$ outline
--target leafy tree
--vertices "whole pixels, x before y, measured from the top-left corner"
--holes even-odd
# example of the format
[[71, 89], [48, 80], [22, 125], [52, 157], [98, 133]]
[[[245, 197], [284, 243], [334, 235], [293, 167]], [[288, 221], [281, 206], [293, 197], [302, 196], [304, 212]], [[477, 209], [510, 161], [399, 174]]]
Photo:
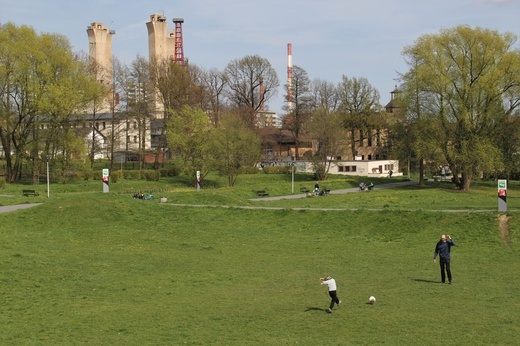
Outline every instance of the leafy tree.
[[504, 115], [512, 115], [519, 105], [520, 85], [520, 55], [518, 50], [512, 50], [517, 37], [510, 33], [501, 34], [487, 29], [459, 26], [454, 28], [442, 30], [439, 34], [422, 36], [411, 46], [404, 49], [403, 53], [413, 64], [410, 71], [405, 76], [405, 83], [413, 83], [420, 88], [418, 95], [426, 106], [426, 113], [434, 128], [438, 130], [436, 147], [441, 150], [454, 174], [454, 179], [457, 186], [465, 191], [469, 190], [472, 179], [480, 173], [489, 171], [500, 166], [503, 161], [495, 139], [497, 127]]
[[220, 174], [228, 177], [228, 184], [230, 187], [234, 186], [242, 167], [253, 167], [261, 158], [261, 151], [259, 141], [255, 132], [248, 127], [241, 118], [231, 114], [226, 114], [223, 118], [220, 127], [213, 130], [211, 136], [211, 148], [212, 166], [216, 168]]
[[244, 110], [243, 115], [248, 125], [252, 129], [256, 127], [256, 116], [257, 112], [275, 93], [279, 85], [279, 81], [276, 72], [268, 60], [257, 55], [252, 56], [247, 56], [241, 59], [231, 61], [224, 70], [224, 79], [226, 83], [226, 95], [232, 106]]
[[168, 119], [170, 115], [180, 111], [185, 106], [199, 107], [202, 104], [204, 95], [202, 86], [199, 79], [198, 70], [195, 71], [196, 67], [188, 64], [180, 64], [172, 59], [156, 62], [151, 62], [150, 67], [151, 87], [157, 90], [161, 103], [164, 108], [163, 116], [166, 126], [161, 127], [162, 132], [159, 138], [159, 143], [157, 148], [155, 164], [157, 169], [159, 162], [159, 156], [165, 152], [167, 145], [165, 140], [167, 131], [176, 131], [176, 129], [167, 129]]
[[206, 113], [199, 109], [188, 106], [184, 106], [179, 112], [173, 112], [168, 121], [168, 127], [176, 130], [167, 132], [167, 138], [170, 150], [176, 155], [185, 174], [189, 175], [193, 175], [197, 170], [201, 170], [201, 178], [204, 178], [210, 170], [210, 165], [211, 143], [208, 139], [213, 128]]
[[[72, 54], [70, 44], [63, 36], [49, 34], [37, 35], [32, 28], [25, 26], [17, 27], [11, 23], [0, 26], [0, 136], [7, 166], [7, 181], [12, 182], [21, 179], [21, 166], [25, 159], [33, 162], [33, 172], [38, 167], [40, 151], [46, 156], [67, 148], [55, 146], [51, 148], [54, 138], [59, 137], [68, 127], [68, 117], [75, 107], [83, 107], [88, 97], [88, 89], [96, 83], [89, 76], [84, 65]], [[45, 147], [40, 149], [42, 123], [50, 124], [51, 130], [46, 132], [47, 137]]]

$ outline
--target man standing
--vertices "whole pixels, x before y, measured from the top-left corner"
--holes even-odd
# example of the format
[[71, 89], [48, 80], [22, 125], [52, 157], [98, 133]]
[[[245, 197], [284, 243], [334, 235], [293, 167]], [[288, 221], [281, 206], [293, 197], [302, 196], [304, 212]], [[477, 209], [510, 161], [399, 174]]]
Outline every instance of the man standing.
[[446, 273], [448, 277], [449, 284], [452, 284], [452, 277], [450, 265], [450, 255], [451, 247], [456, 245], [452, 240], [450, 235], [445, 235], [443, 234], [437, 244], [435, 248], [434, 256], [433, 260], [435, 264], [437, 255], [439, 255], [440, 261], [441, 279], [442, 283], [445, 283]]
[[328, 287], [329, 295], [331, 299], [330, 305], [328, 309], [327, 310], [328, 313], [332, 313], [332, 310], [334, 306], [334, 304], [338, 304], [338, 305], [342, 302], [338, 299], [337, 295], [337, 291], [336, 293], [337, 288], [335, 279], [334, 279], [327, 275], [326, 275], [322, 278], [320, 278], [321, 284], [322, 285], [327, 285]]

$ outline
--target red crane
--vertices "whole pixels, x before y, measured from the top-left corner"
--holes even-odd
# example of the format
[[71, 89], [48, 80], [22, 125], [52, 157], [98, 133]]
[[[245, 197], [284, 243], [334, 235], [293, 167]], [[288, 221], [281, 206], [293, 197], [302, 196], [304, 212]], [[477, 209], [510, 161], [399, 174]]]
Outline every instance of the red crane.
[[184, 57], [183, 47], [182, 28], [182, 23], [184, 23], [184, 19], [182, 18], [173, 18], [172, 20], [175, 26], [175, 53], [174, 60], [179, 63], [183, 64], [185, 62]]

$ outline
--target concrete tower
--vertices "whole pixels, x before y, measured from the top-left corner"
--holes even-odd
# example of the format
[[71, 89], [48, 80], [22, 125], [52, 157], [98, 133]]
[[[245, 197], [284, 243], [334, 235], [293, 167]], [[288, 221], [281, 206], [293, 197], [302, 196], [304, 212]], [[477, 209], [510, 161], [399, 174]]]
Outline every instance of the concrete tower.
[[[150, 21], [146, 23], [148, 33], [149, 55], [149, 63], [154, 71], [154, 66], [159, 66], [170, 59], [175, 59], [175, 31], [172, 30], [167, 32], [167, 25], [166, 16], [159, 14], [152, 14], [150, 17]], [[160, 102], [159, 96], [157, 90], [150, 90], [150, 99], [155, 112], [155, 118], [163, 118], [164, 106], [162, 102]]]
[[87, 31], [89, 42], [89, 58], [91, 63], [95, 64], [96, 79], [106, 85], [112, 86], [113, 63], [112, 62], [112, 37], [116, 31], [110, 30], [101, 23], [97, 22], [93, 22], [90, 26], [87, 27]]
[[175, 31], [171, 30], [167, 33], [167, 26], [168, 24], [164, 15], [156, 14], [152, 14], [150, 17], [150, 21], [146, 23], [148, 31], [149, 53], [149, 59], [150, 63], [160, 63], [168, 59], [175, 59]]

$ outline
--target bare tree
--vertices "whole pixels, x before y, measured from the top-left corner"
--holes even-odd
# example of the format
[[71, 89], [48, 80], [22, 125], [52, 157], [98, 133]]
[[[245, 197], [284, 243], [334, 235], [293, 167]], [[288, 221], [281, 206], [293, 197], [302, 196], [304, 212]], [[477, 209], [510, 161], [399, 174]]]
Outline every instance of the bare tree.
[[295, 143], [295, 158], [299, 160], [299, 151], [300, 137], [305, 131], [305, 127], [310, 118], [311, 112], [310, 81], [307, 72], [298, 66], [294, 66], [293, 68], [292, 83], [286, 85], [286, 103], [284, 107], [287, 112], [283, 119], [283, 127], [291, 132]]
[[380, 111], [381, 107], [379, 103], [379, 92], [370, 84], [366, 78], [354, 78], [350, 79], [346, 76], [343, 76], [343, 80], [338, 84], [338, 93], [340, 101], [339, 109], [344, 118], [344, 126], [350, 133], [350, 146], [353, 159], [356, 154], [356, 130], [360, 132], [359, 140], [362, 140], [372, 126], [370, 119], [372, 115]]
[[247, 123], [250, 128], [255, 128], [257, 111], [273, 96], [274, 96], [279, 85], [279, 81], [276, 72], [272, 67], [268, 60], [257, 55], [252, 56], [247, 56], [241, 59], [231, 61], [225, 69], [224, 73], [226, 84], [226, 95], [232, 106], [241, 109], [248, 110], [243, 115]]

